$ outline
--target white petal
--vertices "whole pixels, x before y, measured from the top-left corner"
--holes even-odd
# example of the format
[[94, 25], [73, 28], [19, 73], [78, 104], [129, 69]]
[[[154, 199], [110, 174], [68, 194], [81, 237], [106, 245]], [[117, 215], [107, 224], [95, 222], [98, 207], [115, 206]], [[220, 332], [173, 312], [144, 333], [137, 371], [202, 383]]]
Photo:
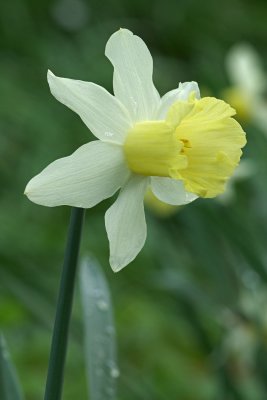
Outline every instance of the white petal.
[[25, 193], [32, 202], [51, 207], [61, 205], [67, 205], [85, 208], [90, 208], [104, 199], [111, 196], [122, 186], [129, 176], [129, 172], [125, 165], [122, 147], [118, 145], [106, 143], [99, 141], [93, 141], [82, 146], [70, 156], [59, 159], [52, 163], [30, 181], [25, 189]]
[[169, 109], [176, 101], [181, 100], [187, 100], [191, 92], [195, 92], [196, 98], [199, 99], [200, 97], [200, 93], [198, 85], [196, 82], [192, 81], [193, 82], [189, 82], [179, 83], [179, 87], [166, 93], [161, 99], [160, 105], [159, 108], [157, 115], [157, 119], [165, 119], [167, 113]]
[[150, 120], [154, 118], [159, 104], [160, 98], [158, 93], [154, 86], [152, 79], [153, 67], [153, 61], [150, 53], [145, 43], [137, 36], [125, 29], [121, 29], [112, 35], [107, 43], [105, 53], [114, 67], [114, 76], [113, 83], [115, 96], [121, 101], [130, 112], [133, 122], [144, 120]]
[[155, 196], [160, 200], [169, 204], [174, 205], [182, 205], [187, 204], [197, 199], [198, 196], [185, 190], [183, 182], [175, 179], [158, 177], [151, 177], [151, 188]]
[[51, 92], [55, 98], [78, 114], [83, 121], [96, 137], [103, 141], [117, 143], [122, 143], [131, 125], [129, 113], [121, 103], [105, 89], [93, 83], [76, 80], [57, 77], [50, 71], [48, 71], [48, 81]]
[[121, 190], [120, 194], [115, 202], [106, 213], [105, 220], [106, 228], [110, 245], [110, 264], [115, 273], [117, 272], [131, 262], [141, 250], [145, 242], [146, 236], [146, 225], [143, 200], [149, 182], [149, 178], [145, 178], [134, 174], [129, 180], [125, 186]]

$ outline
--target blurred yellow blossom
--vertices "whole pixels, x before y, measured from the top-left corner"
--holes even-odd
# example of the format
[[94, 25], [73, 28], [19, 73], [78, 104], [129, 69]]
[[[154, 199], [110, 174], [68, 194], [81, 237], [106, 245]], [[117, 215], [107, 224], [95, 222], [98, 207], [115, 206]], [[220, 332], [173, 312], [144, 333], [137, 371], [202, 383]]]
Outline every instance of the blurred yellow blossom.
[[233, 86], [224, 91], [223, 96], [237, 111], [237, 115], [241, 120], [246, 121], [252, 118], [261, 130], [267, 134], [267, 101], [266, 97], [267, 87], [267, 75], [263, 68], [261, 60], [254, 47], [247, 43], [241, 43], [235, 45], [229, 52], [226, 59], [226, 68], [231, 82]]

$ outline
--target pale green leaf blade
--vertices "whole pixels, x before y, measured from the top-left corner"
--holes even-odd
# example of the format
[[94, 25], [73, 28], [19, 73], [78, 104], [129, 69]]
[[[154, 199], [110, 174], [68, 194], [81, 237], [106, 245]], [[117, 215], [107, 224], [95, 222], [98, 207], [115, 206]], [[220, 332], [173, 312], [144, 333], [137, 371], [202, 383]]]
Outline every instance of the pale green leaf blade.
[[5, 341], [3, 335], [0, 335], [0, 400], [23, 400], [23, 397], [15, 370], [11, 362], [10, 358]]
[[108, 284], [99, 264], [96, 260], [88, 257], [83, 260], [81, 268], [80, 280], [81, 294], [84, 318], [85, 336], [85, 353], [87, 372], [87, 377], [89, 384], [90, 400], [116, 400], [116, 385], [119, 372], [117, 365], [117, 357], [115, 332], [110, 294]]

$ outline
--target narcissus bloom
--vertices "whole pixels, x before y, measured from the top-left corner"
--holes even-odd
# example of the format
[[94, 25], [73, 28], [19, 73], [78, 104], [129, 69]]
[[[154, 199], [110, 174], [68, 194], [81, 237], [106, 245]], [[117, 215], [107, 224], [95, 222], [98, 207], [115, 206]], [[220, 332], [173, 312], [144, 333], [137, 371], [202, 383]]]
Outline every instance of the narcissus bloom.
[[182, 205], [193, 201], [198, 197], [213, 197], [223, 192], [227, 180], [232, 174], [240, 159], [241, 149], [245, 144], [245, 135], [241, 127], [232, 117], [236, 112], [223, 101], [208, 97], [200, 99], [198, 85], [194, 82], [180, 84], [179, 87], [167, 93], [161, 98], [152, 81], [153, 63], [152, 58], [144, 42], [126, 29], [121, 29], [110, 37], [106, 46], [106, 55], [114, 66], [114, 96], [101, 87], [93, 83], [56, 77], [48, 71], [48, 80], [52, 94], [61, 102], [77, 113], [92, 132], [99, 140], [85, 144], [68, 157], [56, 160], [28, 183], [25, 192], [29, 199], [35, 203], [47, 206], [67, 205], [88, 208], [111, 196], [120, 189], [118, 198], [105, 214], [105, 223], [110, 245], [110, 264], [114, 271], [118, 271], [134, 259], [143, 246], [146, 238], [146, 226], [143, 201], [148, 186], [160, 200], [173, 205]]

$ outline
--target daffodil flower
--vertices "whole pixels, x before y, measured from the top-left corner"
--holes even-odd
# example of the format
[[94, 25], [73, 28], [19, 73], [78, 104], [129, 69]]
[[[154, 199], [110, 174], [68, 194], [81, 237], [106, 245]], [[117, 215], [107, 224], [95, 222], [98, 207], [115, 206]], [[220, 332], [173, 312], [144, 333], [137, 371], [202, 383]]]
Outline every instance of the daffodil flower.
[[162, 201], [174, 205], [190, 203], [198, 197], [213, 197], [223, 192], [226, 182], [238, 164], [241, 154], [241, 148], [246, 144], [245, 135], [240, 126], [232, 117], [236, 112], [223, 101], [208, 97], [200, 99], [198, 85], [194, 82], [181, 83], [178, 88], [167, 93], [161, 98], [153, 83], [152, 77], [153, 61], [150, 53], [143, 41], [126, 29], [120, 29], [109, 38], [105, 54], [114, 66], [114, 96], [101, 87], [93, 83], [57, 77], [48, 71], [48, 81], [52, 94], [62, 103], [77, 113], [92, 132], [99, 140], [85, 144], [68, 157], [57, 160], [48, 166], [28, 183], [25, 192], [29, 199], [38, 204], [49, 206], [69, 205], [77, 207], [88, 208], [111, 196], [120, 189], [120, 193], [112, 206], [106, 212], [105, 223], [110, 245], [110, 263], [113, 270], [118, 271], [132, 261], [140, 251], [146, 241], [146, 225], [143, 200], [148, 187]]

